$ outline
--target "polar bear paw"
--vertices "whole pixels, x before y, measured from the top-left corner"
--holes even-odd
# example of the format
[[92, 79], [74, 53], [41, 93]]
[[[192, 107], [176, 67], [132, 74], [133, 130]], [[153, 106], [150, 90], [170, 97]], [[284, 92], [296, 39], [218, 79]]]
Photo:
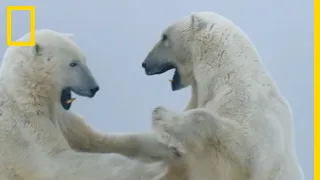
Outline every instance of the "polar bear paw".
[[176, 126], [176, 122], [175, 122], [178, 118], [178, 116], [176, 116], [176, 113], [170, 111], [163, 107], [159, 106], [153, 110], [152, 115], [152, 126], [155, 131], [157, 135], [158, 140], [163, 143], [168, 145], [168, 146], [176, 156], [180, 157], [181, 153], [178, 147], [177, 148], [177, 143], [176, 138], [173, 137], [174, 131], [174, 126]]
[[152, 113], [152, 119], [153, 121], [157, 121], [164, 120], [164, 118], [166, 114], [167, 112], [168, 114], [168, 110], [167, 110], [163, 107], [161, 106], [159, 106], [155, 108]]

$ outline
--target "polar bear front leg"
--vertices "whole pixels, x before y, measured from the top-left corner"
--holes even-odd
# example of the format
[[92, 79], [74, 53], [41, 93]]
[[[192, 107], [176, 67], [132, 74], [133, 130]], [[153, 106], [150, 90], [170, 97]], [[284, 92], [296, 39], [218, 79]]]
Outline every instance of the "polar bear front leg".
[[193, 151], [199, 152], [209, 148], [216, 152], [223, 154], [228, 154], [228, 157], [236, 158], [234, 154], [241, 149], [241, 152], [248, 152], [249, 150], [247, 146], [248, 140], [243, 128], [236, 123], [228, 119], [222, 117], [217, 114], [215, 114], [208, 110], [203, 108], [199, 108], [180, 113], [173, 112], [162, 107], [158, 107], [153, 110], [152, 117], [152, 126], [156, 133], [159, 140], [171, 147], [176, 147], [180, 153], [186, 153], [191, 149], [187, 149], [187, 146], [193, 147]]
[[71, 112], [66, 112], [64, 118], [59, 120], [59, 125], [65, 137], [69, 144], [74, 150], [82, 152], [101, 153], [118, 153], [127, 156], [149, 161], [149, 160], [153, 161], [170, 159], [176, 159], [177, 155], [171, 151], [171, 149], [167, 147], [168, 146], [158, 141], [154, 133], [139, 133], [117, 134], [109, 134], [111, 133], [104, 134], [96, 131], [87, 124], [85, 122], [82, 118], [75, 114]]
[[[199, 108], [180, 113], [176, 113], [168, 110], [162, 107], [156, 107], [152, 114], [152, 125], [160, 141], [166, 144], [174, 150], [176, 150], [181, 154], [187, 165], [187, 169], [191, 170], [188, 175], [188, 179], [201, 179], [201, 176], [213, 177], [220, 174], [220, 179], [236, 179], [236, 177], [247, 177], [250, 173], [248, 167], [252, 159], [247, 159], [252, 151], [248, 145], [248, 141], [247, 136], [239, 125], [230, 120], [213, 113], [207, 109]], [[229, 169], [228, 174], [222, 173], [227, 166]], [[250, 178], [241, 178], [245, 180]]]
[[164, 107], [158, 106], [160, 107], [155, 108], [152, 113], [152, 127], [156, 133], [158, 140], [163, 143], [169, 146], [172, 150], [174, 152], [179, 155], [184, 152], [184, 148], [182, 143], [184, 138], [181, 129], [184, 119], [182, 114], [179, 114], [166, 109]]

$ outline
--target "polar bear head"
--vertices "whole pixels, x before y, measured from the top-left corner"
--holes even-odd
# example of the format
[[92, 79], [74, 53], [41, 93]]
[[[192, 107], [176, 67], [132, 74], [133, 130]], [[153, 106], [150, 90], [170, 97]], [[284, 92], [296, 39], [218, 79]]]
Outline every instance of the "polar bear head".
[[142, 65], [147, 75], [161, 74], [171, 69], [175, 69], [174, 75], [172, 81], [172, 90], [178, 90], [188, 86], [193, 82], [195, 74], [194, 73], [198, 66], [205, 61], [213, 61], [220, 57], [214, 55], [215, 46], [217, 47], [221, 41], [223, 31], [229, 27], [232, 22], [217, 14], [212, 12], [197, 12], [185, 17], [174, 23], [165, 29], [160, 40], [156, 44], [147, 56]]
[[[67, 102], [71, 97], [71, 91], [81, 96], [89, 97], [93, 97], [99, 89], [99, 87], [91, 72], [86, 64], [86, 57], [75, 43], [71, 40], [72, 34], [62, 33], [53, 31], [51, 30], [44, 29], [36, 31], [36, 46], [16, 47], [9, 47], [5, 53], [1, 68], [1, 78], [7, 80], [6, 84], [10, 84], [14, 87], [11, 89], [24, 89], [25, 92], [28, 89], [33, 90], [32, 94], [40, 95], [50, 97], [57, 97], [64, 109], [69, 109], [71, 105], [70, 100], [68, 104]], [[28, 41], [30, 37], [29, 33], [19, 39], [18, 41]]]

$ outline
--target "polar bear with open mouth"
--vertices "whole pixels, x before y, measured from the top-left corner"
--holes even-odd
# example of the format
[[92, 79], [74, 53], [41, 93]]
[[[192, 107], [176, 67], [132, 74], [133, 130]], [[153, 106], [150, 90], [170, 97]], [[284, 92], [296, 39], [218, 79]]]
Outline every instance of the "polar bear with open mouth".
[[158, 106], [153, 112], [153, 127], [158, 134], [161, 141], [182, 153], [187, 165], [187, 172], [190, 180], [303, 180], [303, 174], [296, 156], [291, 110], [287, 102], [282, 96], [271, 78], [265, 70], [261, 62], [257, 51], [244, 32], [228, 19], [213, 12], [196, 12], [174, 23], [165, 29], [159, 42], [155, 45], [142, 64], [147, 75], [161, 74], [171, 69], [175, 70], [171, 85], [173, 91], [192, 86], [192, 96], [187, 109], [182, 113], [174, 112]]
[[[43, 29], [36, 31], [36, 45], [24, 47], [9, 47], [6, 51], [0, 68], [0, 180], [90, 180], [162, 180], [167, 171], [167, 163], [163, 161], [153, 162], [143, 162], [119, 154], [105, 153], [85, 153], [79, 144], [83, 147], [90, 144], [89, 140], [81, 137], [90, 136], [91, 133], [96, 133], [84, 125], [76, 115], [68, 111], [72, 102], [71, 91], [81, 96], [92, 98], [100, 88], [86, 63], [86, 57], [77, 45], [66, 34], [49, 30]], [[31, 35], [27, 34], [18, 40], [27, 41]], [[94, 145], [89, 147], [98, 151]], [[82, 136], [75, 136], [82, 133]]]

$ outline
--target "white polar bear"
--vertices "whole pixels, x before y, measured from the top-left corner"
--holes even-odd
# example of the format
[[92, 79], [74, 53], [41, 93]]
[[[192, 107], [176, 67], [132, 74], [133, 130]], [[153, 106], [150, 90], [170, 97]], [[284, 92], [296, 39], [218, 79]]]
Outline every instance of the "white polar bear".
[[[135, 160], [118, 154], [87, 153], [74, 151], [70, 146], [71, 142], [80, 143], [76, 140], [71, 139], [64, 131], [80, 127], [62, 126], [65, 118], [69, 124], [81, 126], [86, 124], [81, 124], [78, 117], [67, 110], [70, 106], [66, 101], [71, 98], [71, 90], [81, 96], [93, 97], [99, 88], [87, 65], [85, 56], [74, 42], [70, 39], [68, 34], [60, 33], [49, 30], [37, 30], [36, 35], [36, 45], [32, 47], [9, 47], [5, 53], [0, 70], [0, 180], [17, 180], [21, 179], [30, 180], [110, 180], [114, 179], [123, 180], [162, 180], [167, 171], [167, 163], [163, 161], [149, 163]], [[30, 38], [28, 34], [18, 40], [25, 41]], [[76, 124], [69, 123], [73, 121], [80, 122]]]
[[303, 180], [303, 174], [296, 155], [291, 111], [287, 103], [278, 90], [275, 84], [264, 69], [257, 51], [245, 34], [233, 23], [220, 15], [210, 12], [198, 12], [184, 18], [170, 26], [164, 31], [161, 39], [154, 47], [148, 55], [142, 65], [148, 75], [161, 74], [171, 69], [175, 69], [171, 87], [175, 91], [191, 85], [192, 89], [192, 97], [186, 112], [180, 113], [173, 112], [161, 107], [156, 108], [153, 112], [153, 127], [159, 135], [159, 139], [170, 146], [179, 149], [186, 161], [189, 176], [190, 180], [292, 180]]

